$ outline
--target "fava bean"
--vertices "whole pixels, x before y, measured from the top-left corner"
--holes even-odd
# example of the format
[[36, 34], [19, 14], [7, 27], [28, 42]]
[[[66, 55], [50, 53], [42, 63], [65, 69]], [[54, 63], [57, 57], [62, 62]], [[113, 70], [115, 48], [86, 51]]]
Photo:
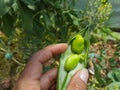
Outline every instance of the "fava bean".
[[74, 54], [70, 56], [69, 56], [66, 61], [65, 64], [64, 68], [65, 68], [66, 71], [69, 71], [75, 68], [77, 65], [80, 59], [79, 55], [75, 54]]
[[72, 52], [79, 54], [83, 51], [84, 47], [84, 38], [79, 34], [77, 35], [76, 36], [76, 37], [72, 40], [71, 47]]

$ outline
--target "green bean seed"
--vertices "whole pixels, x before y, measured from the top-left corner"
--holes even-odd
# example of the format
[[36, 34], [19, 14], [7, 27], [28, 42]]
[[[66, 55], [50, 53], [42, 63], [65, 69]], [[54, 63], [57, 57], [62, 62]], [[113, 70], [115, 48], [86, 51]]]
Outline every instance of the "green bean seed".
[[65, 66], [64, 67], [66, 71], [69, 71], [75, 68], [79, 62], [80, 58], [79, 55], [75, 54], [72, 54], [72, 55], [68, 57], [65, 63]]
[[84, 38], [79, 34], [77, 35], [76, 36], [73, 40], [71, 44], [71, 48], [72, 52], [79, 54], [83, 51], [84, 47]]

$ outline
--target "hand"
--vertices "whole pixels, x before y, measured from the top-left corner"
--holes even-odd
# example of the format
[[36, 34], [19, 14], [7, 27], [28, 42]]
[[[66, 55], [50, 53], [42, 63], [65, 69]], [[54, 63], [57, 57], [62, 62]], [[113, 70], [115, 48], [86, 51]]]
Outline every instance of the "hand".
[[[39, 51], [34, 54], [33, 54], [29, 60], [29, 61], [21, 74], [18, 80], [18, 81], [13, 89], [14, 90], [55, 90], [56, 86], [54, 85], [56, 85], [57, 75], [57, 68], [55, 68], [45, 73], [42, 73], [43, 67], [43, 65], [41, 65], [45, 63], [49, 60], [55, 55], [57, 55], [63, 53], [67, 48], [67, 44], [58, 44], [54, 45], [50, 45], [43, 49]], [[73, 77], [71, 80], [71, 81], [68, 86], [67, 90], [86, 90], [86, 85], [88, 77], [88, 73], [86, 69], [82, 69], [84, 70], [79, 70]]]
[[83, 69], [76, 72], [76, 73], [72, 78], [67, 88], [67, 90], [86, 90], [87, 88], [86, 84], [87, 86], [87, 82], [89, 75], [88, 77], [88, 73], [87, 69]]

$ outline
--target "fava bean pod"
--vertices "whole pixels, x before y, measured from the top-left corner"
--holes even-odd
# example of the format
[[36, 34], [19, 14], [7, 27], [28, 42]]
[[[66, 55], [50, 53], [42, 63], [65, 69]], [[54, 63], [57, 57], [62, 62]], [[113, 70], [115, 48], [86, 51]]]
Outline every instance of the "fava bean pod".
[[59, 71], [57, 85], [57, 90], [67, 90], [67, 87], [69, 83], [72, 76], [79, 70], [86, 67], [88, 60], [87, 62], [89, 47], [90, 43], [89, 38], [90, 40], [89, 35], [89, 31], [83, 32], [82, 31], [80, 32], [71, 38], [68, 42], [68, 48], [65, 53], [62, 54], [60, 58], [60, 62]]

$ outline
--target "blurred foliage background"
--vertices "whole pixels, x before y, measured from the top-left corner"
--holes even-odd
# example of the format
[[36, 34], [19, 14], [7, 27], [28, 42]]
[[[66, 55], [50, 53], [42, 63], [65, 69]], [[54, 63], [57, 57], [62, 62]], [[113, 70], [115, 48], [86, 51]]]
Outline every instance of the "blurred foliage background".
[[[116, 57], [120, 57], [119, 46], [120, 34], [116, 32], [112, 31], [115, 30], [119, 31], [120, 25], [120, 1], [118, 0], [50, 0], [0, 0], [0, 85], [1, 83], [0, 88], [3, 89], [8, 89], [8, 90], [12, 88], [19, 74], [24, 67], [27, 62], [30, 55], [34, 52], [50, 44], [65, 42], [73, 35], [81, 30], [89, 30], [92, 32], [89, 34], [91, 37], [91, 45], [93, 45], [97, 43], [97, 48], [101, 45], [107, 46], [109, 44], [108, 41], [112, 41], [112, 46], [116, 45]], [[100, 75], [101, 74], [96, 75], [96, 74], [90, 79], [90, 83], [88, 84], [89, 90], [100, 90], [104, 86], [108, 86], [115, 79], [110, 79], [102, 78], [103, 79], [107, 81], [108, 79], [108, 82], [100, 83], [97, 82], [103, 82], [103, 80], [97, 78], [101, 78]], [[102, 63], [106, 64], [106, 63], [103, 56], [105, 51], [102, 50], [107, 48], [103, 47], [101, 47], [103, 48], [97, 51], [101, 52], [99, 58], [102, 58]], [[97, 71], [98, 71], [103, 69], [102, 65], [100, 69], [99, 64], [96, 67], [94, 64], [95, 69], [95, 73], [99, 73]], [[90, 55], [93, 54], [93, 53], [92, 49]], [[111, 70], [106, 71], [110, 73]], [[100, 45], [99, 42], [103, 42]], [[118, 83], [118, 86], [120, 86], [120, 83]], [[111, 56], [110, 59], [113, 57], [115, 56]], [[115, 58], [111, 59], [114, 61]], [[106, 54], [106, 58], [107, 56], [109, 54]], [[116, 67], [116, 64], [113, 66]], [[111, 54], [112, 52], [110, 48]], [[95, 55], [96, 51], [94, 54]], [[113, 90], [115, 89], [110, 89]]]

